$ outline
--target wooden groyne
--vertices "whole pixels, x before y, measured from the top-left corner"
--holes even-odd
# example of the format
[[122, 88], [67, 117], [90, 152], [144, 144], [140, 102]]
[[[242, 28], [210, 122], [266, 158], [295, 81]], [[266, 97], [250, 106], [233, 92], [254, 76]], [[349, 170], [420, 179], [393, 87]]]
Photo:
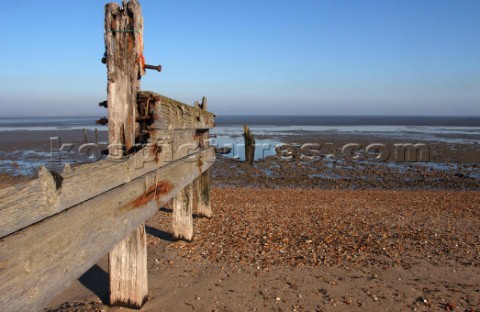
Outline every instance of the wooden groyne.
[[108, 124], [109, 141], [108, 158], [97, 162], [73, 167], [67, 166], [63, 172], [53, 172], [41, 167], [38, 179], [0, 190], [0, 311], [40, 311], [47, 303], [104, 256], [109, 253], [110, 304], [140, 309], [148, 297], [146, 238], [144, 222], [170, 200], [174, 199], [172, 224], [174, 237], [191, 241], [193, 233], [192, 211], [196, 210], [198, 214], [207, 217], [212, 217], [209, 195], [209, 169], [215, 160], [214, 148], [208, 145], [208, 130], [214, 126], [214, 115], [206, 110], [207, 100], [203, 99], [201, 105], [190, 106], [152, 92], [140, 91], [140, 79], [148, 68], [161, 69], [145, 64], [143, 56], [143, 21], [140, 4], [136, 0], [132, 0], [121, 6], [113, 2], [105, 6], [105, 40], [106, 52], [103, 60], [108, 68], [107, 101], [100, 103], [108, 109], [108, 117], [102, 120]]

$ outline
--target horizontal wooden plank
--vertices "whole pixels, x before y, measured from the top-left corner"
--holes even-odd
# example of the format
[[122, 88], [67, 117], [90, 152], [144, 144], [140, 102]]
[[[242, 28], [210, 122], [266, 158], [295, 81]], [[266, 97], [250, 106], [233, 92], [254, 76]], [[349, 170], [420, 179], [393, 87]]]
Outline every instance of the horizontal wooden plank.
[[157, 211], [163, 205], [183, 188], [211, 166], [215, 157], [213, 148], [208, 148], [167, 165], [98, 196], [6, 237], [0, 239], [0, 311], [37, 311], [42, 309], [52, 297], [60, 292], [94, 264], [124, 238]]
[[213, 128], [215, 125], [214, 119], [215, 115], [200, 108], [187, 105], [176, 100], [148, 91], [140, 91], [137, 96], [137, 99], [141, 101], [154, 101], [154, 123], [149, 127], [152, 129], [175, 130], [173, 129], [206, 129]]
[[169, 163], [198, 151], [202, 140], [201, 134], [197, 135], [197, 130], [157, 130], [152, 136], [152, 141], [156, 143], [146, 147], [130, 157], [117, 160], [113, 159], [100, 161], [95, 163], [83, 165], [61, 174], [50, 173], [45, 170], [40, 170], [39, 179], [21, 185], [16, 185], [6, 189], [0, 190], [0, 237], [3, 237], [27, 226], [82, 202], [157, 169]]

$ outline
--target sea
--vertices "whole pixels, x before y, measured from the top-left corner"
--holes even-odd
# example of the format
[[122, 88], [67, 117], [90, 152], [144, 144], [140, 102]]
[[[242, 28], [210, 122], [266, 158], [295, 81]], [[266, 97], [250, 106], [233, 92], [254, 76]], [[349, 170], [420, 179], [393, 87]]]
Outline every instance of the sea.
[[[273, 115], [217, 115], [215, 119], [217, 127], [232, 126], [236, 126], [246, 124], [253, 126], [261, 126], [282, 127], [289, 126], [296, 127], [311, 126], [336, 128], [372, 126], [375, 127], [389, 126], [410, 127], [443, 127], [466, 128], [480, 128], [480, 116], [380, 116], [339, 116], [303, 116], [297, 115], [293, 116], [281, 115], [277, 116]], [[92, 129], [98, 127], [94, 121], [100, 118], [97, 116], [63, 116], [59, 117], [0, 117], [0, 131], [11, 130], [45, 130], [84, 129], [82, 128]]]
[[[223, 156], [228, 157], [242, 159], [244, 154], [243, 143], [243, 125], [247, 124], [256, 137], [256, 144], [263, 148], [257, 148], [255, 157], [257, 160], [275, 154], [275, 147], [283, 143], [284, 139], [290, 136], [318, 134], [323, 136], [330, 135], [369, 135], [391, 139], [409, 138], [409, 140], [473, 145], [480, 146], [480, 116], [268, 116], [262, 115], [256, 116], [220, 115], [215, 118], [216, 127], [210, 131], [211, 137], [210, 144], [219, 147], [229, 146], [233, 149]], [[71, 116], [69, 117], [28, 117], [0, 118], [0, 173], [31, 175], [39, 166], [52, 159], [52, 153], [33, 146], [27, 150], [8, 151], [2, 151], [2, 138], [22, 129], [22, 137], [30, 131], [49, 130], [47, 131], [85, 129], [89, 131], [107, 131], [107, 126], [96, 125], [97, 116]]]

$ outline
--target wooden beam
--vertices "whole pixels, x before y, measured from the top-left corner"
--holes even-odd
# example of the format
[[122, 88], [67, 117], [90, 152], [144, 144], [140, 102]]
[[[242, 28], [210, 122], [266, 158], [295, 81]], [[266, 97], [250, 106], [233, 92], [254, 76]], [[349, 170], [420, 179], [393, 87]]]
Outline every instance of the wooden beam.
[[0, 311], [32, 311], [42, 309], [52, 297], [64, 290], [71, 282], [79, 277], [123, 239], [135, 230], [171, 198], [211, 166], [214, 160], [214, 147], [198, 152], [181, 160], [169, 164], [134, 180], [79, 204], [71, 208], [22, 230], [0, 239]]
[[193, 238], [193, 220], [192, 216], [193, 208], [193, 187], [191, 182], [175, 196], [173, 202], [173, 220], [172, 218], [173, 235], [174, 239], [183, 239], [190, 242]]
[[39, 179], [0, 190], [0, 238], [66, 209], [128, 182], [168, 164], [173, 161], [194, 153], [199, 150], [199, 137], [195, 130], [179, 130], [173, 131], [159, 130], [152, 133], [152, 143], [136, 153], [121, 160], [105, 160], [72, 168], [61, 174], [49, 172], [44, 168], [39, 171]]
[[0, 191], [0, 237], [5, 236], [19, 229], [27, 226], [57, 212], [55, 205], [58, 199], [57, 192], [57, 184], [53, 175], [47, 171], [45, 167], [41, 167], [39, 171], [39, 178], [30, 182], [13, 186]]
[[213, 128], [215, 125], [214, 118], [214, 114], [206, 111], [198, 107], [193, 107], [170, 98], [148, 91], [140, 91], [138, 94], [138, 101], [146, 101], [147, 99], [154, 102], [154, 122], [151, 126], [151, 129], [173, 130], [176, 129], [204, 129]]

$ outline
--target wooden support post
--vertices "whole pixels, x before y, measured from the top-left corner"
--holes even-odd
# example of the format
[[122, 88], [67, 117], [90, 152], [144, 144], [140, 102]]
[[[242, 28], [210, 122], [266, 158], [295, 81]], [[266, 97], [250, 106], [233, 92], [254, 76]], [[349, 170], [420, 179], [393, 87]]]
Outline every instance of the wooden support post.
[[[206, 170], [196, 179], [194, 183], [196, 200], [197, 204], [197, 211], [198, 215], [204, 217], [211, 218], [213, 214], [212, 212], [210, 200], [210, 170]], [[204, 131], [202, 135], [198, 138], [203, 141], [198, 143], [202, 146], [206, 147], [209, 146], [209, 131]], [[207, 98], [203, 96], [200, 108], [206, 111], [207, 109]]]
[[189, 183], [186, 187], [179, 192], [174, 198], [173, 203], [173, 237], [176, 239], [183, 239], [190, 242], [193, 238], [193, 220], [192, 216], [193, 204], [193, 184]]
[[197, 202], [197, 212], [199, 216], [210, 218], [212, 217], [212, 213], [210, 199], [210, 169], [208, 169], [199, 176], [195, 181], [195, 190]]
[[249, 127], [246, 125], [244, 125], [244, 133], [243, 133], [245, 144], [245, 161], [249, 164], [253, 164], [254, 160], [255, 150], [255, 141], [254, 136], [250, 131]]
[[[121, 7], [116, 3], [110, 3], [105, 6], [105, 33], [106, 61], [108, 77], [107, 93], [108, 97], [109, 157], [120, 158], [130, 153], [134, 146], [136, 133], [139, 132], [139, 124], [135, 123], [138, 114], [136, 102], [139, 89], [141, 76], [145, 74], [143, 52], [143, 19], [140, 5], [137, 0], [130, 0]], [[144, 225], [143, 224], [115, 247], [113, 251], [109, 253], [110, 301], [111, 305], [140, 309], [147, 299], [148, 293], [147, 270], [147, 250]]]
[[114, 248], [109, 254], [110, 295], [110, 304], [114, 306], [124, 306], [130, 308], [140, 309], [147, 300], [148, 292], [147, 252], [146, 245], [146, 235], [144, 223], [142, 224], [131, 234]]

